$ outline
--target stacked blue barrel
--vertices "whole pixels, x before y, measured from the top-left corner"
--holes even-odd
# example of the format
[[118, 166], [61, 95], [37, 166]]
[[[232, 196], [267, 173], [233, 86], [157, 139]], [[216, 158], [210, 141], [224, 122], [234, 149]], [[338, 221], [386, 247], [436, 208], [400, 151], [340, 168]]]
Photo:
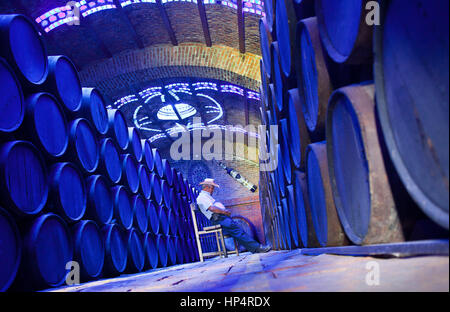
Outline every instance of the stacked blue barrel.
[[386, 243], [425, 238], [448, 238], [449, 187], [449, 119], [448, 66], [449, 60], [448, 1], [400, 1], [278, 0], [265, 0], [265, 14], [259, 24], [262, 60], [260, 65], [261, 75], [261, 122], [266, 126], [266, 151], [272, 160], [260, 163], [270, 170], [260, 173], [260, 198], [266, 234], [275, 248], [281, 249]]
[[0, 15], [0, 112], [0, 252], [2, 259], [0, 266], [0, 289], [35, 290], [63, 285], [72, 270], [79, 270], [82, 282], [127, 272], [134, 273], [158, 267], [198, 261], [193, 234], [189, 206], [195, 197], [187, 180], [164, 159], [148, 140], [142, 140], [138, 129], [128, 127], [123, 114], [118, 110], [109, 110], [102, 95], [96, 88], [82, 88], [77, 71], [70, 59], [64, 56], [48, 56], [41, 37], [30, 20], [23, 15]]

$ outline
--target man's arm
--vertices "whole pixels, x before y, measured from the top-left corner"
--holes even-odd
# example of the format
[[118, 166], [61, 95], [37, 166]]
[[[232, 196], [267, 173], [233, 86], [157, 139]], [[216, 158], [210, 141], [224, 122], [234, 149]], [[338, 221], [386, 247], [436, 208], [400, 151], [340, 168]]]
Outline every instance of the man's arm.
[[227, 216], [231, 216], [231, 212], [230, 211], [225, 209], [225, 210], [214, 206], [212, 205], [207, 209], [214, 213], [222, 214]]

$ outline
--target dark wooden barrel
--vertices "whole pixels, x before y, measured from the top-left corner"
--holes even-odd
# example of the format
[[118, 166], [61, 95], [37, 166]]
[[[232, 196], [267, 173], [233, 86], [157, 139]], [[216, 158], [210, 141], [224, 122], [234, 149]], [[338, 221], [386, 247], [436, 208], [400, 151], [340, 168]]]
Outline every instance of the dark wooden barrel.
[[280, 204], [277, 208], [277, 219], [278, 225], [279, 243], [280, 249], [290, 249], [289, 244], [290, 242], [288, 241], [289, 237], [286, 237], [286, 223], [285, 216], [283, 212], [283, 207], [281, 201]]
[[412, 1], [383, 1], [381, 5], [382, 11], [381, 26], [376, 27], [374, 44], [375, 58], [375, 80], [377, 99], [377, 109], [382, 129], [391, 158], [400, 177], [408, 191], [420, 207], [431, 219], [444, 228], [449, 229], [449, 93], [448, 89], [449, 81], [448, 69], [449, 63], [449, 36], [448, 1], [433, 1], [425, 3], [416, 0]]
[[279, 123], [279, 128], [280, 134], [279, 138], [281, 139], [280, 143], [281, 151], [281, 159], [280, 157], [281, 162], [279, 161], [278, 165], [281, 166], [284, 171], [284, 177], [287, 184], [291, 184], [292, 172], [290, 147], [294, 144], [289, 141], [290, 136], [290, 132], [288, 126], [287, 119], [281, 119]]
[[177, 259], [176, 240], [175, 242], [176, 238], [173, 236], [168, 236], [167, 239], [167, 243], [168, 255], [169, 265], [176, 265], [177, 263]]
[[314, 141], [323, 140], [324, 136], [327, 103], [333, 89], [330, 79], [319, 36], [316, 16], [299, 21], [297, 27], [295, 46], [297, 58], [296, 59], [297, 85], [305, 121], [309, 131], [311, 132], [311, 137]]
[[142, 196], [138, 194], [133, 197], [132, 202], [133, 208], [134, 222], [135, 228], [141, 232], [141, 233], [145, 233], [147, 230], [149, 226], [149, 221], [148, 206], [146, 205], [146, 201]]
[[278, 42], [274, 41], [271, 46], [271, 57], [272, 75], [273, 75], [272, 79], [274, 88], [273, 87], [274, 94], [272, 106], [276, 109], [279, 117], [283, 116], [285, 112], [284, 101], [284, 94], [295, 85], [290, 81], [284, 75], [281, 68], [280, 57], [281, 59], [280, 52]]
[[32, 85], [40, 85], [45, 81], [48, 75], [48, 67], [47, 52], [43, 41], [34, 24], [30, 19], [23, 15], [13, 14], [9, 15], [0, 15], [0, 56], [7, 60], [7, 61], [14, 70], [19, 79], [24, 83]]
[[61, 55], [56, 56], [48, 56], [49, 73], [48, 77], [43, 86], [44, 90], [56, 96], [67, 113], [72, 114], [80, 111], [82, 104], [82, 89], [81, 84], [76, 67], [68, 57]]
[[159, 209], [158, 213], [160, 225], [159, 229], [159, 233], [165, 235], [169, 235], [170, 227], [169, 221], [168, 218], [168, 210], [165, 206], [161, 206]]
[[264, 9], [267, 26], [270, 33], [276, 35], [275, 30], [275, 1], [273, 0], [263, 0], [264, 5]]
[[18, 271], [22, 256], [22, 239], [18, 229], [16, 223], [12, 217], [7, 211], [0, 207], [0, 253], [2, 256], [2, 262], [0, 272], [0, 292], [6, 291], [10, 286], [14, 280]]
[[370, 244], [395, 242], [404, 240], [402, 229], [384, 163], [377, 131], [376, 130], [375, 107], [375, 94], [374, 85], [355, 85], [337, 90], [330, 99], [328, 108], [327, 127], [327, 151], [330, 179], [336, 207], [340, 220], [347, 235], [354, 244]]
[[132, 228], [126, 232], [127, 237], [127, 249], [128, 259], [127, 264], [126, 271], [130, 273], [135, 273], [140, 272], [143, 270], [145, 262], [145, 254], [143, 240], [143, 236], [136, 229]]
[[72, 121], [69, 127], [69, 149], [67, 152], [67, 158], [71, 160], [76, 160], [86, 173], [93, 173], [97, 169], [99, 161], [99, 146], [96, 138], [96, 134], [89, 121], [83, 118], [79, 118]]
[[167, 221], [169, 225], [169, 234], [173, 236], [178, 235], [178, 215], [171, 209], [169, 209], [167, 213]]
[[168, 263], [168, 257], [167, 240], [167, 236], [163, 235], [158, 235], [156, 239], [156, 244], [158, 252], [158, 267], [166, 267]]
[[311, 211], [315, 232], [320, 245], [323, 247], [328, 246], [341, 246], [347, 244], [347, 239], [338, 217], [332, 193], [328, 169], [328, 165], [326, 147], [326, 142], [321, 142], [308, 145], [307, 152], [307, 173], [308, 197], [312, 199], [310, 202]]
[[172, 168], [172, 180], [173, 178], [172, 185], [173, 187], [175, 192], [180, 193], [181, 191], [181, 187], [179, 183], [179, 181], [178, 170], [177, 170], [174, 168]]
[[149, 140], [142, 140], [143, 152], [143, 163], [145, 163], [150, 171], [153, 172], [154, 170], [154, 164], [152, 148], [151, 144]]
[[274, 148], [276, 149], [277, 157], [277, 163], [275, 171], [276, 182], [276, 186], [278, 191], [280, 195], [280, 197], [285, 197], [285, 177], [283, 165], [284, 160], [283, 155], [281, 144], [277, 144]]
[[0, 111], [2, 112], [0, 115], [0, 135], [3, 133], [7, 134], [13, 132], [19, 128], [23, 121], [25, 112], [25, 106], [22, 88], [12, 69], [3, 58], [0, 57], [0, 81], [2, 82], [0, 85], [0, 93], [2, 96], [0, 99]]
[[307, 186], [307, 181], [306, 174], [296, 169], [293, 174], [293, 187], [294, 197], [295, 211], [297, 222], [297, 226], [301, 241], [303, 247], [308, 248], [315, 247], [319, 247], [319, 244], [317, 240], [313, 224]]
[[160, 224], [159, 219], [159, 210], [161, 209], [159, 205], [157, 204], [152, 200], [148, 200], [146, 204], [149, 217], [149, 231], [150, 231], [155, 234], [159, 233]]
[[161, 205], [162, 205], [163, 201], [163, 195], [161, 187], [161, 181], [159, 177], [156, 173], [152, 173], [151, 175], [150, 182], [152, 190], [152, 198], [155, 202], [156, 204]]
[[65, 162], [63, 163], [56, 163], [50, 168], [49, 179], [50, 192], [47, 207], [60, 216], [67, 222], [72, 223], [81, 220], [85, 214], [87, 203], [87, 194], [85, 181], [83, 176], [76, 166], [71, 163]]
[[281, 71], [285, 77], [295, 77], [295, 58], [294, 47], [297, 19], [293, 1], [291, 0], [279, 0], [274, 2], [276, 7], [275, 11], [276, 17], [275, 21], [276, 25], [276, 36], [279, 47]]
[[153, 269], [157, 268], [158, 262], [158, 251], [156, 245], [156, 237], [154, 234], [146, 232], [144, 236], [144, 245], [143, 245], [145, 256], [145, 263], [144, 268], [147, 269]]
[[186, 195], [186, 190], [185, 186], [184, 179], [183, 175], [181, 171], [180, 171], [176, 174], [178, 175], [178, 179], [180, 187], [180, 191], [179, 191], [181, 195]]
[[180, 237], [176, 236], [174, 238], [174, 243], [176, 251], [176, 254], [177, 264], [182, 264], [186, 262], [185, 255], [185, 250], [184, 239]]
[[129, 142], [128, 147], [128, 152], [134, 156], [139, 163], [143, 158], [143, 147], [141, 137], [138, 130], [136, 128], [132, 127], [128, 127], [128, 138]]
[[103, 238], [105, 247], [105, 253], [104, 270], [107, 275], [117, 275], [123, 272], [127, 265], [128, 246], [125, 234], [116, 224], [106, 224], [102, 229]]
[[73, 233], [74, 249], [74, 260], [80, 264], [80, 268], [81, 278], [86, 281], [99, 277], [103, 269], [105, 254], [105, 247], [102, 235], [100, 230], [96, 223], [90, 220], [82, 220], [74, 225]]
[[131, 201], [131, 196], [125, 187], [121, 185], [113, 187], [112, 191], [114, 203], [114, 217], [120, 225], [126, 229], [130, 229], [133, 225], [133, 209]]
[[113, 217], [114, 211], [114, 203], [112, 194], [111, 190], [108, 185], [107, 179], [100, 175], [92, 175], [87, 180], [87, 197], [88, 199], [86, 213], [86, 217], [94, 221], [99, 224], [106, 224], [110, 223]]
[[163, 180], [164, 178], [167, 182], [169, 186], [173, 186], [173, 175], [172, 168], [168, 160], [167, 159], [163, 159], [162, 161], [163, 171]]
[[161, 180], [161, 184], [162, 198], [163, 199], [162, 201], [164, 205], [168, 208], [171, 208], [171, 189], [168, 184], [168, 182], [164, 180]]
[[[285, 248], [288, 249], [294, 249], [296, 246], [293, 236], [289, 211], [289, 207], [288, 198], [283, 198], [281, 201], [281, 208], [282, 214], [281, 216], [283, 220], [282, 225], [282, 229], [284, 238]], [[287, 195], [287, 190], [286, 193]]]
[[68, 124], [63, 110], [55, 97], [48, 93], [35, 93], [26, 98], [26, 110], [21, 137], [31, 139], [38, 148], [43, 151], [49, 156], [53, 158], [61, 157], [67, 150], [69, 138]]
[[115, 139], [115, 141], [119, 147], [124, 151], [128, 148], [129, 143], [128, 136], [128, 129], [125, 117], [121, 111], [116, 109], [108, 109], [108, 136]]
[[132, 193], [135, 194], [139, 191], [140, 179], [138, 169], [138, 164], [135, 158], [132, 154], [124, 154], [120, 156], [122, 167], [122, 184], [127, 186]]
[[271, 78], [271, 64], [270, 47], [272, 43], [272, 36], [270, 32], [269, 26], [267, 22], [267, 16], [260, 19], [259, 22], [260, 45], [260, 47], [262, 58], [262, 63], [264, 66], [264, 71], [268, 78]]
[[372, 6], [367, 7], [369, 0], [360, 0], [345, 2], [334, 0], [330, 1], [318, 0], [316, 3], [316, 13], [319, 24], [320, 35], [324, 48], [328, 54], [335, 62], [353, 64], [370, 63], [372, 60], [372, 31], [374, 26], [367, 23], [366, 17], [369, 13], [369, 9], [373, 9]]
[[44, 207], [47, 201], [48, 193], [47, 169], [38, 150], [30, 143], [24, 141], [13, 141], [0, 145], [0, 204], [20, 216], [28, 216], [38, 214]]
[[160, 178], [163, 178], [164, 174], [162, 159], [159, 152], [156, 148], [154, 148], [152, 149], [154, 164], [154, 172], [157, 173]]
[[65, 266], [73, 259], [73, 243], [70, 231], [63, 219], [56, 215], [49, 213], [40, 216], [33, 221], [24, 238], [24, 254], [22, 266], [23, 274], [26, 278], [26, 282], [28, 287], [32, 284], [32, 289], [40, 289], [59, 286], [65, 282], [68, 271]]
[[304, 169], [305, 165], [306, 151], [307, 146], [310, 144], [310, 139], [304, 117], [302, 108], [302, 104], [300, 96], [297, 88], [288, 91], [287, 98], [288, 109], [289, 119], [287, 117], [289, 137], [288, 135], [289, 142], [289, 146], [291, 158], [293, 165], [298, 169]]
[[109, 138], [104, 138], [100, 143], [100, 153], [98, 170], [101, 174], [107, 176], [112, 183], [119, 183], [122, 177], [122, 165], [118, 148], [113, 139]]
[[101, 93], [95, 88], [82, 88], [82, 102], [80, 112], [81, 116], [91, 121], [97, 130], [101, 135], [106, 135], [108, 131], [109, 126], [107, 109], [106, 108], [106, 103]]
[[146, 199], [150, 199], [152, 191], [150, 178], [150, 174], [147, 168], [147, 166], [141, 164], [140, 166], [139, 164], [138, 174], [140, 182], [140, 192], [144, 197]]
[[298, 247], [302, 247], [299, 232], [298, 222], [299, 218], [297, 213], [297, 209], [298, 209], [296, 200], [295, 195], [296, 190], [295, 190], [293, 185], [288, 185], [286, 187], [287, 197], [286, 195], [287, 203], [288, 215], [287, 220], [289, 227], [291, 235], [292, 245], [293, 248]]

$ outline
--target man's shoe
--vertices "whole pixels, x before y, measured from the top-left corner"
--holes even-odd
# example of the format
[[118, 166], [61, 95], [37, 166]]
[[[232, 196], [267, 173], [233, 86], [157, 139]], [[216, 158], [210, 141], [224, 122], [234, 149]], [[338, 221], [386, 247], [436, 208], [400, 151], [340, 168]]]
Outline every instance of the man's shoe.
[[271, 246], [267, 245], [260, 245], [260, 246], [257, 251], [259, 253], [265, 253], [269, 252], [272, 248]]

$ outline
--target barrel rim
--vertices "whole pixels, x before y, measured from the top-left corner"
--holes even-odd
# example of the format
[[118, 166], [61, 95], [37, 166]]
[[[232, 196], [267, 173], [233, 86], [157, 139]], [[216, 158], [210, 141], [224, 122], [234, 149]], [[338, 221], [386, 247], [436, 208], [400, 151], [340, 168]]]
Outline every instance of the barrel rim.
[[103, 181], [104, 184], [109, 193], [111, 200], [112, 206], [111, 204], [111, 209], [110, 214], [106, 221], [102, 221], [102, 224], [107, 224], [111, 222], [113, 218], [114, 214], [114, 202], [111, 190], [105, 177], [101, 175], [91, 175], [87, 180], [87, 200], [89, 208], [90, 209], [86, 209], [86, 215], [92, 216], [96, 220], [100, 220], [97, 209], [95, 209], [95, 202], [94, 195], [97, 184], [99, 181]]
[[[102, 93], [96, 88], [89, 88], [83, 87], [81, 90], [81, 102], [78, 110], [80, 110], [88, 113], [92, 120], [92, 122], [95, 128], [101, 135], [105, 135], [108, 133], [109, 127], [109, 121], [107, 117], [107, 119], [104, 126], [104, 129], [100, 129], [94, 121], [94, 116], [92, 116], [92, 106], [90, 105], [92, 98], [94, 94], [100, 98], [103, 104], [107, 103], [106, 102], [104, 97]], [[102, 105], [101, 107], [103, 108], [106, 115], [108, 118], [107, 110], [106, 106]], [[85, 96], [89, 96], [88, 100]]]
[[127, 247], [124, 241], [123, 232], [119, 225], [114, 223], [110, 223], [103, 226], [102, 231], [104, 235], [105, 255], [105, 262], [107, 263], [107, 267], [103, 266], [109, 271], [113, 271], [111, 273], [115, 274], [119, 274], [125, 271], [127, 264], [128, 256], [128, 252], [123, 253], [124, 260], [122, 266], [118, 268], [116, 267], [117, 263], [113, 259], [111, 252], [111, 244], [110, 244], [112, 232], [116, 230], [118, 234], [123, 246], [126, 250]]
[[[94, 129], [88, 120], [84, 118], [76, 118], [70, 123], [69, 128], [69, 143], [71, 146], [72, 150], [76, 155], [77, 162], [80, 164], [84, 171], [88, 173], [92, 173], [96, 171], [98, 167], [100, 155], [99, 150], [98, 141]], [[78, 127], [80, 123], [85, 123], [91, 133], [94, 140], [95, 145], [96, 157], [95, 163], [91, 169], [85, 167], [85, 166], [79, 157], [76, 146], [76, 134]]]

